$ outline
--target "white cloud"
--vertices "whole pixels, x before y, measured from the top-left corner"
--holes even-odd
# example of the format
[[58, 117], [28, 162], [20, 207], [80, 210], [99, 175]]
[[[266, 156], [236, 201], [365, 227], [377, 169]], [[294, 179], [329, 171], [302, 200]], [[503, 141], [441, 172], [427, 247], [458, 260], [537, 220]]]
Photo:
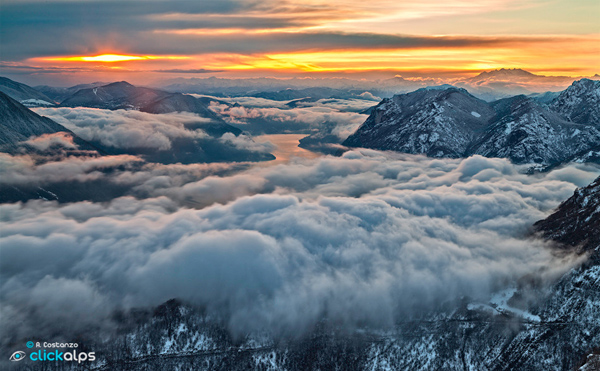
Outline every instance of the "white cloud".
[[[72, 327], [88, 307], [91, 317], [104, 321], [111, 309], [158, 304], [174, 296], [208, 308], [209, 312], [224, 318], [235, 334], [263, 327], [279, 334], [307, 331], [324, 316], [344, 325], [390, 326], [397, 318], [432, 309], [437, 303], [463, 296], [485, 297], [491, 290], [529, 273], [549, 277], [568, 269], [572, 263], [553, 256], [544, 242], [525, 236], [533, 222], [544, 217], [577, 187], [593, 180], [600, 171], [593, 166], [577, 165], [534, 176], [522, 174], [519, 167], [501, 159], [488, 159], [477, 156], [466, 159], [441, 159], [364, 150], [347, 152], [343, 157], [325, 157], [274, 166], [258, 166], [228, 175], [212, 175], [195, 182], [178, 175], [171, 182], [166, 174], [180, 174], [193, 167], [163, 165], [142, 170], [139, 180], [152, 198], [138, 200], [127, 196], [105, 204], [82, 202], [65, 205], [41, 201], [0, 205], [2, 217], [0, 293], [3, 309], [2, 327], [19, 334], [29, 326], [14, 326], [14, 316], [23, 311], [41, 310], [40, 317], [24, 319], [41, 331], [52, 328], [60, 314], [48, 292], [71, 305]], [[197, 175], [215, 174], [216, 168], [196, 168]], [[188, 199], [194, 199], [199, 210], [180, 207]], [[135, 178], [137, 173], [122, 173], [116, 176]]]
[[219, 140], [223, 142], [231, 145], [236, 148], [243, 150], [247, 150], [253, 152], [257, 152], [268, 153], [272, 152], [276, 148], [273, 144], [267, 141], [259, 143], [252, 140], [249, 136], [241, 134], [237, 136], [232, 133], [225, 133]]
[[77, 145], [73, 141], [73, 137], [69, 134], [65, 132], [56, 132], [58, 133], [45, 134], [28, 140], [23, 143], [26, 144], [36, 149], [41, 151], [45, 151], [52, 147], [60, 147], [68, 149], [77, 149]]
[[151, 114], [132, 110], [118, 110], [114, 111], [101, 109], [78, 107], [80, 108], [39, 108], [35, 110], [38, 114], [46, 116], [68, 128], [86, 141], [99, 142], [106, 146], [123, 149], [142, 148], [149, 148], [159, 150], [166, 150], [171, 148], [172, 140], [176, 138], [205, 138], [207, 134], [200, 130], [187, 130], [183, 125], [187, 123], [207, 122], [211, 120], [189, 113]]
[[0, 185], [22, 185], [42, 183], [49, 183], [74, 181], [78, 181], [82, 182], [92, 180], [105, 178], [107, 176], [102, 171], [105, 169], [123, 166], [126, 168], [130, 165], [143, 162], [139, 157], [127, 155], [92, 157], [71, 157], [63, 158], [58, 161], [51, 161], [38, 164], [28, 155], [14, 156], [0, 152]]
[[[354, 112], [346, 112], [339, 109], [358, 109], [355, 102], [360, 102], [358, 107], [365, 108], [372, 106], [373, 102], [354, 100], [336, 100], [335, 102], [329, 101], [325, 103], [321, 101], [306, 104], [307, 106], [285, 109], [273, 107], [260, 108], [239, 106], [231, 107], [213, 102], [210, 107], [216, 112], [224, 116], [230, 123], [241, 125], [252, 123], [256, 120], [260, 121], [266, 121], [277, 124], [280, 133], [286, 130], [304, 132], [311, 129], [322, 129], [326, 127], [335, 126], [335, 135], [345, 135], [339, 139], [344, 139], [363, 123], [368, 116]], [[259, 124], [256, 129], [261, 129]]]

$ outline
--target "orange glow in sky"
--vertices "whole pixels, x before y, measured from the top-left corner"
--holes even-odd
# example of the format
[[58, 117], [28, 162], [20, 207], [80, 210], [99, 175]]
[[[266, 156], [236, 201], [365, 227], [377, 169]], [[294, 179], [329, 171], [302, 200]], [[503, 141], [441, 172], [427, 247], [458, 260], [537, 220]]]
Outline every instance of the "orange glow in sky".
[[109, 63], [131, 61], [149, 60], [164, 59], [187, 59], [190, 57], [182, 56], [139, 56], [131, 55], [109, 54], [101, 54], [103, 55], [89, 56], [81, 56], [59, 57], [55, 57], [41, 58], [42, 60], [49, 61], [56, 61], [89, 62], [105, 62]]
[[[40, 41], [24, 43], [8, 38], [2, 45], [4, 64], [16, 74], [26, 71], [36, 74], [52, 72], [44, 75], [60, 77], [60, 73], [85, 75], [82, 80], [99, 79], [95, 74], [102, 73], [104, 79], [137, 79], [146, 81], [158, 73], [165, 78], [205, 76], [212, 74], [225, 77], [271, 76], [279, 77], [320, 75], [341, 76], [351, 74], [363, 77], [404, 75], [409, 76], [466, 76], [493, 69], [518, 68], [549, 76], [592, 76], [600, 72], [600, 29], [597, 22], [600, 11], [599, 0], [431, 0], [409, 1], [387, 0], [234, 0], [231, 7], [208, 9], [200, 2], [190, 2], [189, 9], [146, 10], [144, 1], [132, 1], [124, 23], [117, 22], [111, 12], [101, 13], [84, 26], [66, 24], [72, 35], [81, 34], [76, 42], [65, 35], [55, 52]], [[14, 34], [41, 34], [30, 40], [44, 40], [45, 33], [13, 22]], [[52, 19], [50, 14], [38, 13], [35, 17]], [[20, 8], [16, 7], [13, 17], [21, 17]], [[37, 0], [12, 0], [16, 3]], [[80, 16], [74, 9], [73, 17]]]

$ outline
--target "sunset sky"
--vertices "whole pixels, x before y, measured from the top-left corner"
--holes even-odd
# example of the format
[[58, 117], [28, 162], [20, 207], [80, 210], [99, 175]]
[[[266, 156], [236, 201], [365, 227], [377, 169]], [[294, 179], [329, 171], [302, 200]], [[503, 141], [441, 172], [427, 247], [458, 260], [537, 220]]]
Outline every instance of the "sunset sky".
[[136, 82], [175, 77], [318, 76], [345, 76], [355, 78], [389, 78], [395, 75], [453, 77], [473, 75], [482, 71], [500, 68], [521, 68], [536, 73], [549, 75], [590, 76], [600, 72], [600, 3], [596, 0], [456, 0], [438, 1], [358, 0], [252, 1], [238, 0], [196, 1], [18, 0], [2, 0], [0, 15], [0, 74], [26, 82], [66, 84], [78, 82], [126, 80]]

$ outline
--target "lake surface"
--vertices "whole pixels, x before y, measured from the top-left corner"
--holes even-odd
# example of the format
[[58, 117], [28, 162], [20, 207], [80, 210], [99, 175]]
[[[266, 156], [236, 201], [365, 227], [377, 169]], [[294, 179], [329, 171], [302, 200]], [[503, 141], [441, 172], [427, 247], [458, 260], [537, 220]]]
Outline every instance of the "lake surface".
[[268, 135], [263, 135], [252, 137], [258, 143], [270, 142], [278, 147], [271, 153], [276, 157], [276, 160], [266, 162], [262, 164], [278, 164], [286, 162], [295, 157], [304, 158], [314, 158], [322, 156], [322, 154], [317, 153], [298, 147], [299, 141], [302, 138], [307, 136], [307, 134], [272, 134]]

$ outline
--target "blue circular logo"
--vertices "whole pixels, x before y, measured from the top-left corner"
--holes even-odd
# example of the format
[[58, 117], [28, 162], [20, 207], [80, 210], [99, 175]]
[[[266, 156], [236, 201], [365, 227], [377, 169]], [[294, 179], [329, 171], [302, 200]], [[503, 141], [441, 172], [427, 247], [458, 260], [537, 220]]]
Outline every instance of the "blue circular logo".
[[32, 348], [34, 347], [34, 343], [32, 341], [28, 341], [26, 344], [26, 345], [28, 348]]

